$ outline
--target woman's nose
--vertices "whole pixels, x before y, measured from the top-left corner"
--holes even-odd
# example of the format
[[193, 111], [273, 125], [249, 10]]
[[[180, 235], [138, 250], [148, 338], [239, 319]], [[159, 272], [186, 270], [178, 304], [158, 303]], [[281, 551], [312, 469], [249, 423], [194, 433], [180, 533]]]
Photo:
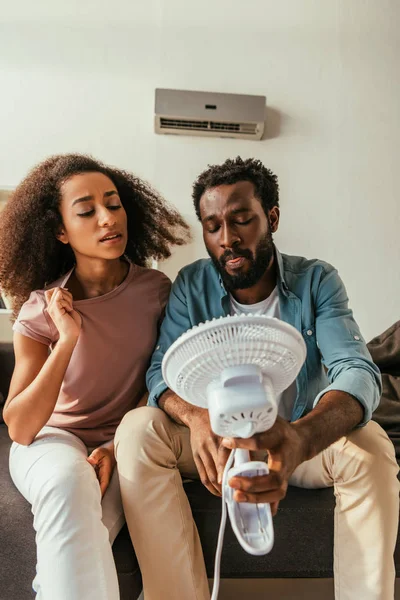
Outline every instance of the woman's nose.
[[101, 209], [98, 222], [101, 227], [108, 227], [112, 226], [116, 224], [116, 217], [112, 212], [105, 208]]

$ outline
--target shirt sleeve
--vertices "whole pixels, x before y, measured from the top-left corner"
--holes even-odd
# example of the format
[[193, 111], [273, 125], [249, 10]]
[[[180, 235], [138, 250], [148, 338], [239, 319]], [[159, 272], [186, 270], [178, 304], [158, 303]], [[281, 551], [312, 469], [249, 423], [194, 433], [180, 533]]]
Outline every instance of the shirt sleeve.
[[167, 276], [163, 275], [159, 291], [160, 310], [159, 327], [163, 321], [165, 314], [166, 307], [169, 297], [171, 290], [171, 281]]
[[165, 313], [165, 317], [162, 323], [159, 337], [146, 377], [146, 381], [149, 392], [148, 405], [157, 407], [159, 398], [168, 388], [162, 376], [162, 362], [164, 355], [173, 342], [191, 327], [191, 323], [187, 306], [185, 286], [183, 277], [179, 274], [172, 287]]
[[52, 344], [54, 340], [54, 334], [50, 322], [50, 318], [47, 312], [46, 305], [43, 292], [38, 291], [34, 291], [23, 305], [17, 318], [13, 326], [13, 330], [23, 335], [48, 346]]
[[365, 425], [371, 418], [373, 410], [378, 406], [382, 388], [380, 372], [377, 366], [373, 362], [365, 342], [362, 337], [358, 326], [348, 305], [348, 299], [345, 287], [336, 270], [331, 266], [326, 272], [319, 285], [316, 301], [316, 338], [328, 376], [329, 386], [320, 392], [314, 402], [314, 407], [319, 401], [323, 395], [332, 390], [343, 391], [357, 399], [364, 408], [364, 418], [360, 425]]

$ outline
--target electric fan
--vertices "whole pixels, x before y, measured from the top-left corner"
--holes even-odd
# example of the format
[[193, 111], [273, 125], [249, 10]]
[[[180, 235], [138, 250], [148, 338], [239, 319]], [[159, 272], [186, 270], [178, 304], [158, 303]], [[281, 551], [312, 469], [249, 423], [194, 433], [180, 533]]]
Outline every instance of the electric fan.
[[[294, 327], [278, 319], [259, 315], [237, 315], [222, 317], [193, 327], [174, 342], [165, 354], [162, 365], [163, 378], [168, 387], [184, 400], [194, 405], [208, 409], [212, 429], [218, 436], [248, 438], [257, 433], [268, 430], [275, 422], [278, 410], [276, 398], [295, 380], [305, 359], [306, 349], [302, 336]], [[272, 518], [269, 504], [238, 503], [233, 498], [234, 491], [228, 484], [228, 480], [235, 475], [252, 476], [269, 474], [267, 464], [261, 461], [251, 461], [248, 450], [236, 449], [231, 454], [224, 471], [222, 484], [223, 506], [223, 522], [226, 518], [226, 501], [232, 527], [241, 545], [249, 554], [262, 555], [270, 552], [274, 541]], [[221, 524], [218, 546], [222, 544], [223, 528]], [[219, 558], [216, 558], [216, 568], [219, 572]], [[234, 458], [236, 464], [231, 469]]]

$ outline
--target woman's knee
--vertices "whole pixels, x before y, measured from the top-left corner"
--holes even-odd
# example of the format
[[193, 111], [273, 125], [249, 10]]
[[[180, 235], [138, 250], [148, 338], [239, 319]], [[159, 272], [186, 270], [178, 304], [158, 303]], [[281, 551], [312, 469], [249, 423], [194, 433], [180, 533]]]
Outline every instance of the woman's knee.
[[50, 506], [52, 514], [57, 514], [58, 510], [62, 510], [64, 515], [70, 515], [77, 511], [84, 513], [86, 508], [90, 510], [96, 509], [100, 510], [101, 506], [101, 495], [99, 483], [94, 470], [92, 466], [84, 460], [79, 461], [61, 462], [57, 465], [57, 468], [48, 473], [43, 479], [40, 485], [34, 486], [30, 500], [34, 514], [43, 509], [47, 510]]

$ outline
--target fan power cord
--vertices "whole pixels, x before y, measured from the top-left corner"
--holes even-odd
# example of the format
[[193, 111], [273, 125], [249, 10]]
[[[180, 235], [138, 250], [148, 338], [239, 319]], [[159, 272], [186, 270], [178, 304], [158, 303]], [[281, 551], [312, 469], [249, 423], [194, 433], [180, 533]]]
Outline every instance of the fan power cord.
[[235, 450], [232, 450], [224, 469], [222, 481], [222, 511], [219, 531], [216, 552], [215, 557], [214, 570], [213, 587], [211, 600], [217, 600], [219, 591], [220, 577], [220, 567], [224, 536], [226, 525], [227, 515], [226, 488], [228, 480], [228, 474], [234, 462]]

